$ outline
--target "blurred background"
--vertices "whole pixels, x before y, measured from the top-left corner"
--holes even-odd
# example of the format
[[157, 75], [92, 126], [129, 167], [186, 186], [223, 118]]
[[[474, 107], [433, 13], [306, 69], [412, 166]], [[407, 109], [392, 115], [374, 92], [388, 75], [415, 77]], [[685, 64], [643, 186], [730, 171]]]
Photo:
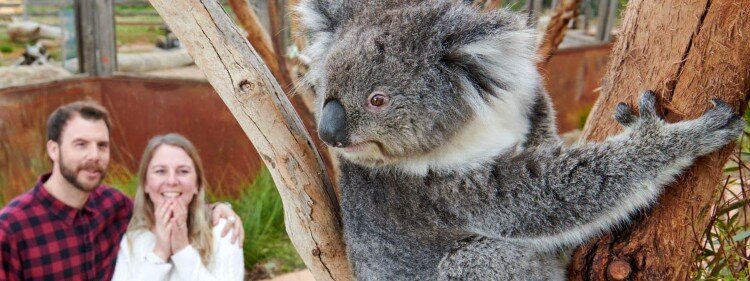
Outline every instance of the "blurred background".
[[[31, 187], [39, 175], [51, 169], [44, 148], [46, 118], [58, 105], [82, 99], [93, 99], [104, 105], [112, 113], [112, 160], [107, 183], [133, 195], [137, 180], [134, 174], [142, 151], [151, 136], [172, 132], [183, 134], [198, 147], [206, 168], [210, 201], [230, 201], [246, 226], [245, 258], [248, 281], [282, 277], [288, 280], [310, 280], [302, 262], [285, 234], [281, 201], [270, 176], [252, 145], [232, 115], [175, 36], [147, 0], [0, 0], [0, 206]], [[563, 39], [549, 61], [541, 68], [556, 109], [559, 132], [570, 142], [576, 140], [597, 97], [599, 84], [606, 71], [612, 41], [617, 37], [620, 14], [627, 0], [581, 0], [569, 14], [571, 18]], [[306, 58], [300, 54], [305, 43], [291, 13], [295, 0], [220, 0], [226, 11], [246, 33], [248, 38], [291, 99], [309, 129], [312, 125], [309, 113], [310, 92], [297, 81], [306, 73]], [[740, 244], [738, 253], [746, 251], [748, 234], [739, 217], [727, 216], [726, 220], [719, 217], [708, 232], [698, 238], [708, 249]], [[482, 9], [505, 8], [527, 13], [540, 31], [544, 32], [556, 7], [561, 4], [561, 0], [502, 1], [478, 0], [474, 3]], [[718, 187], [729, 195], [714, 206], [719, 211], [728, 208], [724, 213], [744, 217], [745, 205], [736, 203], [746, 201], [740, 172], [746, 168], [739, 157], [726, 168], [730, 180]], [[733, 256], [711, 250], [696, 261], [696, 279], [731, 272]], [[738, 150], [739, 155], [747, 150], [743, 144]]]

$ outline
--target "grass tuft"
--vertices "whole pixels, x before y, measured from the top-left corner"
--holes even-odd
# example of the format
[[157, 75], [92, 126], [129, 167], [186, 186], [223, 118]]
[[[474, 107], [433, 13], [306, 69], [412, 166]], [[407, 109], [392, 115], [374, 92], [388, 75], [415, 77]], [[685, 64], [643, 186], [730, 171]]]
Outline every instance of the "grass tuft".
[[273, 182], [270, 172], [264, 166], [253, 183], [242, 189], [243, 191], [238, 198], [220, 198], [215, 201], [228, 201], [241, 218], [245, 228], [244, 255], [246, 268], [249, 270], [259, 266], [272, 273], [281, 273], [294, 271], [305, 267], [287, 235], [285, 229], [283, 208], [280, 196]]
[[[750, 168], [744, 163], [750, 155], [750, 129], [746, 126], [745, 130], [738, 143], [738, 148], [725, 166], [724, 172], [726, 177], [724, 182], [718, 186], [716, 202], [712, 206], [701, 211], [701, 215], [708, 218], [708, 227], [697, 235], [701, 251], [696, 254], [695, 268], [692, 280], [750, 280], [750, 224], [748, 224], [748, 214], [750, 214], [750, 198], [747, 194], [750, 190], [746, 178], [750, 173]], [[746, 112], [745, 120], [750, 120], [748, 114]]]

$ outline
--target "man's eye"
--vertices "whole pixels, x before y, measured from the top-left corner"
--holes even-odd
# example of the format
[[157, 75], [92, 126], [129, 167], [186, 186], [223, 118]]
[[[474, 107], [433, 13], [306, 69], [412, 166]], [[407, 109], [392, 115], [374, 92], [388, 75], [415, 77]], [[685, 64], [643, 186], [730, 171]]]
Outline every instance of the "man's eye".
[[166, 171], [159, 169], [161, 170], [155, 170], [154, 173], [159, 174], [164, 174], [165, 172]]

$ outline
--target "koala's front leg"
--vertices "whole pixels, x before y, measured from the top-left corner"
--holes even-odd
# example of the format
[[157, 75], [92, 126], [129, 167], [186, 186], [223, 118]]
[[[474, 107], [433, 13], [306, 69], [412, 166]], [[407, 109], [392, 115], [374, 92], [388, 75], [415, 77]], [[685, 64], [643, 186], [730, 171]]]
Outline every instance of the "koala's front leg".
[[639, 100], [640, 116], [635, 116], [627, 105], [619, 104], [614, 117], [627, 128], [624, 132], [598, 144], [586, 144], [569, 148], [557, 147], [542, 147], [509, 160], [499, 160], [489, 175], [491, 190], [485, 190], [486, 198], [477, 199], [464, 195], [452, 194], [453, 201], [458, 201], [456, 212], [468, 230], [485, 236], [513, 238], [523, 240], [544, 247], [553, 247], [578, 244], [628, 219], [631, 214], [655, 201], [663, 187], [667, 185], [698, 157], [717, 150], [738, 137], [744, 127], [744, 121], [724, 102], [714, 100], [714, 106], [698, 119], [671, 124], [664, 122], [655, 112], [655, 96], [647, 91]]

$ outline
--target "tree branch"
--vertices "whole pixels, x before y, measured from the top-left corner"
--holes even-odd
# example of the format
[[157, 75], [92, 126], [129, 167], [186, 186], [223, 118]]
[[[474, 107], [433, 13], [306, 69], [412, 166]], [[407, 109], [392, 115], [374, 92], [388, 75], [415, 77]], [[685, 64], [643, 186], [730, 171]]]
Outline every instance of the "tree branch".
[[558, 48], [565, 36], [569, 22], [577, 16], [577, 9], [581, 1], [582, 0], [563, 0], [555, 10], [546, 29], [542, 43], [537, 53], [541, 59], [538, 65], [544, 67], [548, 62], [552, 55]]
[[346, 257], [342, 234], [342, 226], [338, 213], [338, 204], [322, 161], [310, 137], [281, 89], [249, 43], [242, 35], [216, 0], [185, 0], [181, 1], [151, 0], [150, 2], [179, 38], [248, 136], [270, 170], [283, 201], [287, 232], [298, 252], [317, 280], [352, 280], [352, 274]]

